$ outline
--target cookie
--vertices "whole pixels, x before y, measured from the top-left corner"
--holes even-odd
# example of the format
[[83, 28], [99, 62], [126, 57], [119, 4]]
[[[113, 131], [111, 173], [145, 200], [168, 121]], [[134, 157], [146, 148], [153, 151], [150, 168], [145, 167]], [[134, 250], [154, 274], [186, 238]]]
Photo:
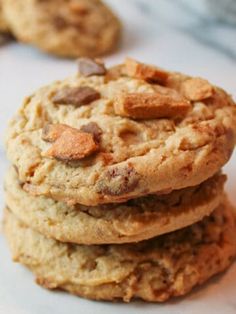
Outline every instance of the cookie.
[[192, 224], [200, 220], [205, 216], [210, 214], [221, 202], [223, 193], [223, 184], [225, 180], [225, 176], [221, 175], [217, 175], [198, 186], [177, 191], [174, 191], [167, 195], [157, 196], [149, 196], [140, 198], [119, 204], [108, 204], [95, 207], [89, 207], [77, 204], [73, 206], [69, 206], [62, 202], [57, 202], [43, 196], [31, 196], [24, 191], [17, 177], [16, 171], [12, 168], [6, 177], [5, 186], [6, 204], [19, 219], [32, 228], [48, 237], [51, 237], [63, 242], [70, 242], [80, 244], [97, 244], [135, 242], [150, 238], [155, 236], [179, 229]]
[[106, 69], [103, 63], [82, 57], [79, 61], [79, 74], [62, 81], [58, 81], [38, 90], [32, 95], [26, 98], [18, 113], [9, 125], [6, 144], [7, 153], [10, 160], [18, 169], [20, 181], [24, 183], [24, 189], [34, 195], [44, 195], [73, 204], [79, 203], [89, 206], [108, 203], [121, 202], [144, 195], [156, 193], [162, 194], [174, 190], [197, 185], [214, 175], [229, 160], [235, 144], [236, 128], [236, 108], [232, 98], [222, 90], [199, 78], [192, 78], [181, 74], [169, 72], [128, 59], [125, 64], [111, 69]]
[[37, 283], [49, 289], [61, 288], [75, 294], [86, 298], [108, 300], [122, 299], [127, 302], [134, 298], [140, 298], [147, 301], [160, 302], [165, 301], [171, 297], [185, 295], [195, 286], [201, 284], [214, 275], [226, 269], [232, 261], [236, 253], [235, 226], [235, 216], [229, 204], [224, 202], [211, 216], [196, 224], [179, 231], [136, 244], [89, 246], [65, 244], [47, 238], [28, 227], [14, 217], [9, 211], [5, 211], [5, 233], [9, 243], [14, 261], [20, 262], [32, 270], [36, 277]]
[[4, 12], [4, 14], [12, 32], [17, 39], [22, 42], [34, 45], [44, 51], [58, 56], [75, 58], [82, 55], [93, 56], [98, 56], [111, 51], [116, 47], [119, 41], [121, 25], [118, 19], [102, 1], [98, 0], [59, 0], [55, 1], [51, 0], [46, 1], [34, 0], [2, 0]]
[[[9, 32], [9, 28], [6, 20], [3, 14], [2, 5], [2, 0], [0, 0], [0, 35], [1, 36], [3, 35], [1, 33], [7, 33]], [[0, 39], [2, 38], [0, 36]]]

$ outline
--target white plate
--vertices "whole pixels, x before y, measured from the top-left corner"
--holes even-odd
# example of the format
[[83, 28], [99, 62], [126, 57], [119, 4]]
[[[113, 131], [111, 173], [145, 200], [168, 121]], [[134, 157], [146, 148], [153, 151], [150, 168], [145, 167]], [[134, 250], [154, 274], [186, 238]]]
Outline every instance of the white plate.
[[[196, 16], [192, 17], [187, 8], [175, 7], [180, 1], [173, 2], [155, 0], [156, 9], [148, 10], [136, 3], [144, 3], [148, 1], [109, 0], [115, 7], [122, 17], [125, 25], [125, 34], [122, 49], [116, 54], [106, 59], [110, 63], [119, 62], [127, 55], [136, 57], [146, 61], [156, 63], [168, 68], [178, 70], [196, 75], [202, 75], [231, 92], [235, 92], [235, 82], [236, 64], [232, 57], [226, 52], [217, 49], [209, 43], [198, 42], [196, 36]], [[116, 303], [94, 302], [81, 299], [62, 292], [50, 292], [36, 285], [30, 272], [19, 265], [12, 263], [4, 238], [0, 234], [0, 314], [60, 314], [65, 313], [76, 314], [80, 313], [91, 314], [97, 313], [108, 314], [125, 313], [130, 314], [135, 313], [186, 314], [212, 313], [236, 314], [236, 267], [235, 263], [225, 274], [216, 277], [184, 298], [174, 300], [163, 305], [151, 304], [140, 302], [133, 302], [129, 304]], [[2, 137], [7, 121], [18, 108], [23, 97], [42, 85], [54, 80], [69, 76], [77, 70], [74, 62], [62, 60], [47, 56], [31, 48], [14, 43], [0, 48], [0, 133]], [[226, 186], [231, 199], [236, 206], [236, 195], [235, 191], [236, 181], [236, 153], [225, 169], [230, 178]], [[236, 30], [232, 28], [229, 32], [223, 25], [216, 25], [217, 33], [211, 32], [211, 39], [217, 39], [220, 33], [223, 42], [233, 43], [230, 39], [236, 37]], [[3, 144], [0, 148], [0, 181], [8, 165], [3, 152]], [[1, 207], [5, 206], [2, 191], [0, 197]], [[236, 53], [236, 49], [232, 52]]]

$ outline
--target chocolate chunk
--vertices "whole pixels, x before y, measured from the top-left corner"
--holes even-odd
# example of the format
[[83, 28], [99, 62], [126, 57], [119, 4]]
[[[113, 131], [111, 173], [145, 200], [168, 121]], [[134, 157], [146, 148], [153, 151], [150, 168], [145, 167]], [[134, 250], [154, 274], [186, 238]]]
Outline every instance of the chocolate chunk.
[[81, 86], [83, 87], [66, 87], [60, 90], [58, 90], [52, 99], [53, 103], [58, 104], [64, 104], [73, 105], [77, 107], [85, 105], [90, 103], [100, 98], [100, 93], [98, 92], [94, 89], [90, 87], [86, 86]]
[[78, 70], [79, 74], [80, 74], [87, 77], [89, 76], [96, 75], [102, 75], [106, 74], [106, 69], [103, 63], [96, 59], [95, 60], [88, 58], [83, 57], [85, 58], [79, 58], [78, 61]]
[[81, 131], [92, 134], [96, 143], [99, 143], [101, 138], [102, 132], [101, 128], [99, 127], [97, 123], [93, 122], [91, 122], [87, 124], [82, 126], [80, 129]]
[[129, 165], [122, 168], [120, 167], [115, 167], [106, 171], [102, 177], [100, 179], [97, 184], [97, 191], [100, 193], [108, 195], [121, 195], [129, 192], [135, 189], [139, 182], [140, 176], [131, 165]]

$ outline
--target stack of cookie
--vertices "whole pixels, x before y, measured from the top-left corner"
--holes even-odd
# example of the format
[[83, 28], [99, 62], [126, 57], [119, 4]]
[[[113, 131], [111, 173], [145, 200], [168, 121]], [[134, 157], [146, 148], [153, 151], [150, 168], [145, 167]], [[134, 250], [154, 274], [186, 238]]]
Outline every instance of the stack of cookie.
[[234, 148], [236, 133], [236, 107], [229, 95], [202, 78], [192, 78], [182, 74], [170, 72], [127, 58], [124, 63], [108, 69], [100, 61], [83, 58], [79, 60], [79, 70], [76, 76], [42, 88], [27, 98], [9, 126], [6, 143], [7, 154], [12, 164], [5, 181], [6, 204], [4, 227], [14, 260], [26, 265], [35, 273], [38, 283], [50, 289], [59, 288], [87, 298], [107, 300], [141, 298], [148, 301], [164, 301], [173, 296], [183, 295], [213, 275], [227, 269], [236, 254], [235, 215], [224, 193], [225, 176], [221, 172], [221, 167], [228, 161]]

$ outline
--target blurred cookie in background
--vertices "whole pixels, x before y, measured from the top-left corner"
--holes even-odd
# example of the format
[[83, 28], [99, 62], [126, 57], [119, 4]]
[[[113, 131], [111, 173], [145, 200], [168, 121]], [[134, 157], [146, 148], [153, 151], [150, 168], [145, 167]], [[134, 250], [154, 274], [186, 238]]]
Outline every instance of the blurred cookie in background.
[[2, 33], [6, 33], [10, 31], [9, 30], [7, 23], [3, 14], [2, 5], [2, 1], [0, 0], [0, 45], [1, 43], [1, 38], [3, 38]]
[[[74, 58], [85, 55], [90, 56], [97, 56], [102, 55], [111, 51], [116, 47], [119, 41], [121, 29], [121, 24], [119, 20], [108, 7], [99, 0], [50, 0], [46, 1], [32, 0], [2, 0], [2, 7], [3, 13], [12, 33], [17, 39], [22, 42], [34, 45], [44, 51], [58, 56], [65, 57]], [[1, 24], [1, 10], [0, 12], [0, 26]]]
[[10, 33], [10, 31], [5, 18], [3, 14], [2, 5], [2, 4], [1, 0], [0, 1], [0, 46], [2, 46], [9, 41], [12, 37]]

